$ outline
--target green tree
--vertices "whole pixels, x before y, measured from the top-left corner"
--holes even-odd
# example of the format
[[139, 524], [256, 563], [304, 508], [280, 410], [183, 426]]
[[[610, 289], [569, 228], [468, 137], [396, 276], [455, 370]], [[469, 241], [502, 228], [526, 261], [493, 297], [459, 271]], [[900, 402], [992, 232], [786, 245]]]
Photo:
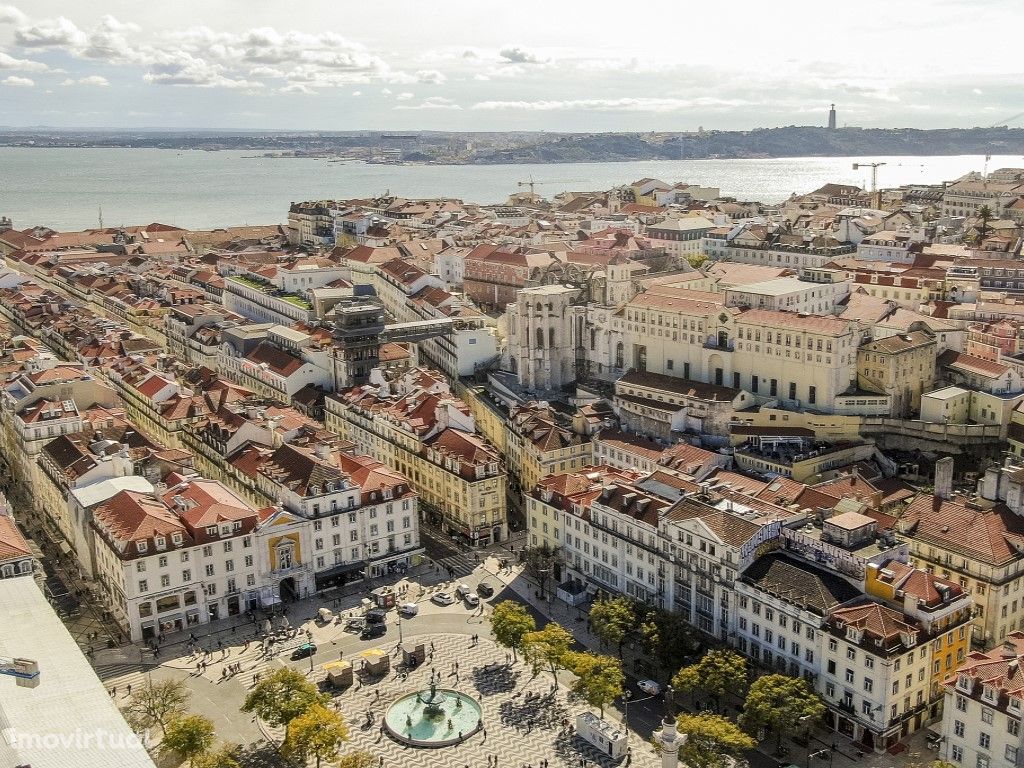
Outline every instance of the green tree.
[[564, 658], [564, 664], [576, 677], [572, 687], [573, 691], [584, 698], [592, 706], [598, 707], [602, 718], [607, 704], [622, 694], [625, 681], [621, 661], [613, 657], [585, 652], [576, 652], [568, 651]]
[[193, 714], [185, 714], [172, 719], [168, 722], [160, 748], [161, 753], [166, 754], [172, 753], [188, 761], [190, 768], [196, 768], [196, 760], [208, 753], [212, 747], [215, 739], [214, 725], [210, 720], [202, 716]]
[[678, 730], [687, 737], [679, 753], [681, 763], [702, 768], [723, 768], [733, 762], [729, 759], [738, 757], [746, 750], [753, 749], [757, 743], [737, 725], [727, 718], [716, 714], [703, 713], [694, 715], [682, 714], [677, 717]]
[[636, 624], [637, 617], [633, 602], [625, 596], [619, 596], [614, 598], [599, 600], [593, 604], [589, 613], [590, 630], [604, 643], [608, 643], [616, 648], [618, 657], [622, 658], [623, 646], [630, 632]]
[[166, 734], [166, 727], [169, 721], [185, 713], [187, 709], [191, 694], [183, 680], [165, 680], [154, 683], [149, 681], [134, 690], [123, 711], [126, 720], [134, 730], [147, 731], [152, 727], [158, 726], [162, 734]]
[[523, 550], [522, 557], [526, 573], [538, 583], [542, 599], [545, 594], [545, 585], [553, 573], [554, 567], [562, 561], [561, 551], [560, 547], [553, 547], [545, 543], [539, 546], [529, 547]]
[[721, 704], [721, 698], [728, 692], [739, 694], [745, 689], [747, 681], [747, 669], [745, 657], [729, 650], [712, 650], [705, 654], [697, 663], [679, 670], [672, 680], [673, 686], [678, 690], [691, 693], [699, 691], [712, 697], [717, 711]]
[[194, 762], [195, 768], [241, 768], [237, 755], [239, 747], [234, 744], [224, 744], [218, 748], [210, 751], [196, 758]]
[[645, 653], [653, 657], [662, 668], [669, 670], [679, 669], [698, 647], [692, 627], [677, 613], [658, 609], [648, 615], [641, 624], [640, 631]]
[[284, 726], [286, 730], [286, 742], [290, 723], [315, 705], [327, 705], [330, 696], [320, 693], [316, 686], [305, 678], [300, 672], [287, 667], [278, 670], [259, 681], [246, 697], [242, 709], [245, 713], [253, 713], [272, 726]]
[[555, 689], [558, 684], [557, 675], [558, 671], [565, 668], [565, 660], [574, 639], [565, 629], [555, 622], [550, 622], [543, 629], [527, 633], [523, 636], [522, 645], [525, 658], [533, 665], [535, 673], [542, 668], [547, 669], [553, 676]]
[[759, 678], [751, 686], [746, 698], [741, 723], [751, 733], [763, 727], [773, 731], [776, 737], [776, 752], [780, 751], [783, 736], [793, 734], [806, 728], [808, 723], [820, 718], [825, 710], [824, 705], [803, 679], [779, 674], [771, 674]]
[[988, 223], [994, 218], [993, 210], [987, 205], [982, 205], [979, 209], [977, 215], [981, 222], [978, 228], [978, 236], [979, 242], [984, 239], [989, 229]]
[[315, 704], [290, 722], [287, 737], [282, 752], [287, 757], [298, 759], [303, 765], [311, 758], [315, 759], [317, 768], [321, 766], [323, 760], [332, 761], [338, 757], [341, 745], [349, 739], [349, 733], [342, 716], [333, 710], [319, 704]]
[[536, 623], [534, 619], [522, 604], [506, 599], [495, 606], [490, 616], [490, 621], [493, 634], [497, 643], [511, 650], [515, 661], [517, 650], [522, 647], [523, 636], [536, 630]]
[[357, 751], [348, 753], [342, 756], [336, 764], [336, 768], [375, 768], [378, 764], [378, 760], [371, 752], [364, 750]]

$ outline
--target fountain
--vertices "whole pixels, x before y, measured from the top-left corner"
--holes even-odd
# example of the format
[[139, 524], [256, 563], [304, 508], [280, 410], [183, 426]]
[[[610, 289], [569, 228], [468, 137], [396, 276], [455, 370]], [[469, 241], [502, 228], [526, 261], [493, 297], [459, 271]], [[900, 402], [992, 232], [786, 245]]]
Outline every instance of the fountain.
[[433, 680], [428, 689], [406, 694], [395, 701], [388, 709], [384, 718], [384, 726], [391, 737], [397, 741], [414, 746], [429, 748], [443, 747], [459, 743], [482, 728], [482, 711], [480, 705], [471, 697], [454, 689], [440, 689]]

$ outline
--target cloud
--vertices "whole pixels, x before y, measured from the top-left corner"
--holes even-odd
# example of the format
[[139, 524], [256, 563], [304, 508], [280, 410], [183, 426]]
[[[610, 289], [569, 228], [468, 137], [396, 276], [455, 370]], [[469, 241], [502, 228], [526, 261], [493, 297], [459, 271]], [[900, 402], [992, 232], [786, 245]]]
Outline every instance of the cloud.
[[450, 99], [442, 97], [429, 97], [418, 104], [412, 105], [408, 104], [404, 104], [393, 107], [393, 109], [400, 110], [461, 110], [462, 107]]
[[15, 32], [15, 40], [19, 45], [29, 48], [37, 47], [42, 48], [56, 47], [63, 48], [80, 48], [86, 45], [88, 40], [87, 35], [70, 20], [62, 16], [54, 20], [50, 20], [31, 25], [19, 27]]
[[398, 94], [395, 98], [400, 101], [410, 100], [414, 98], [414, 94], [410, 92], [403, 92]]
[[33, 87], [35, 84], [33, 80], [23, 77], [11, 75], [0, 82], [0, 85], [3, 85], [13, 87]]
[[353, 91], [350, 95], [354, 97], [358, 97], [362, 96], [362, 92], [357, 90], [358, 91]]
[[76, 80], [72, 78], [68, 78], [61, 82], [62, 86], [84, 85], [87, 86], [106, 87], [110, 85], [109, 81], [105, 77], [97, 75], [93, 75], [80, 78]]
[[518, 46], [513, 47], [507, 47], [500, 50], [499, 55], [502, 59], [515, 64], [537, 64], [543, 62], [536, 55], [526, 51]]
[[48, 71], [49, 67], [44, 63], [26, 59], [17, 59], [4, 52], [0, 51], [0, 70], [4, 69], [24, 71]]
[[688, 99], [628, 97], [617, 99], [547, 100], [535, 101], [486, 101], [473, 104], [471, 109], [480, 110], [568, 111], [573, 110], [587, 111], [670, 112], [698, 107], [705, 108], [745, 106], [747, 101], [709, 98]]
[[420, 70], [415, 73], [416, 82], [430, 84], [440, 84], [446, 81], [446, 76], [437, 70]]
[[26, 23], [28, 20], [26, 15], [16, 7], [8, 5], [0, 5], [0, 24], [11, 24], [18, 25]]
[[144, 76], [145, 81], [152, 84], [209, 88], [246, 88], [251, 89], [263, 87], [262, 83], [224, 75], [223, 67], [192, 56], [183, 51], [171, 54], [163, 54], [160, 60], [152, 64], [149, 70]]

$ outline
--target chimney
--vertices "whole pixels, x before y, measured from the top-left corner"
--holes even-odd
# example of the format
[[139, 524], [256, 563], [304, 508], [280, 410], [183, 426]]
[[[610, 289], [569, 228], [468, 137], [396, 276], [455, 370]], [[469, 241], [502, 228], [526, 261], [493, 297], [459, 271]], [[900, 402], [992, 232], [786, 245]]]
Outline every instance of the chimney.
[[952, 492], [954, 461], [952, 456], [946, 456], [936, 461], [935, 472], [935, 496], [943, 499], [948, 500], [952, 497]]

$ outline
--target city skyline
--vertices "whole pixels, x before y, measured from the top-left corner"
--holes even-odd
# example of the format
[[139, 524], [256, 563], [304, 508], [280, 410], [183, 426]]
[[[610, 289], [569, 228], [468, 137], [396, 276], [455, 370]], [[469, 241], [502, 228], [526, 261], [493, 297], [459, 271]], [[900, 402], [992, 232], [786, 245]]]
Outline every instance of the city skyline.
[[142, 7], [126, 1], [104, 3], [104, 9], [53, 0], [29, 3], [0, 4], [0, 125], [69, 127], [324, 130], [366, 129], [611, 131], [724, 129], [826, 124], [830, 104], [835, 102], [840, 126], [936, 128], [1016, 124], [1024, 107], [1015, 73], [996, 57], [963, 57], [951, 53], [986, 34], [995, 15], [1011, 25], [1024, 19], [1024, 10], [1009, 3], [991, 4], [983, 17], [968, 2], [906, 3], [894, 8], [871, 2], [859, 6], [856, 15], [826, 23], [807, 3], [788, 3], [770, 16], [732, 12], [727, 18], [659, 2], [645, 6], [645, 16], [625, 15], [619, 7], [602, 2], [582, 14], [576, 6], [528, 2], [511, 9], [466, 2], [447, 3], [444, 10], [418, 4], [342, 9], [323, 2], [306, 3], [297, 15], [278, 3], [239, 4], [182, 2], [172, 7]]

